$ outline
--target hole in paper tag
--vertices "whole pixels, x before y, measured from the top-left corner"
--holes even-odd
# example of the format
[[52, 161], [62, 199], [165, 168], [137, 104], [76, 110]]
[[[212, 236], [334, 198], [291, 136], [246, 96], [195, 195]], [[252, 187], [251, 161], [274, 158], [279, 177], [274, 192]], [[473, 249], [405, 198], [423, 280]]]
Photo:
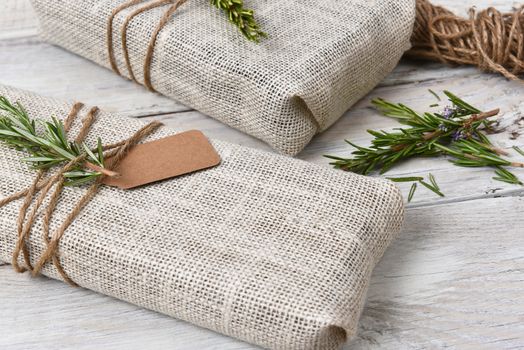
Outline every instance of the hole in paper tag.
[[[121, 175], [117, 177], [105, 177], [102, 182], [107, 185], [118, 187], [122, 189], [129, 189], [212, 167], [220, 164], [221, 158], [204, 134], [196, 129], [182, 133], [146, 143], [136, 145], [126, 156], [114, 170]], [[111, 164], [111, 157], [106, 161], [108, 168]]]

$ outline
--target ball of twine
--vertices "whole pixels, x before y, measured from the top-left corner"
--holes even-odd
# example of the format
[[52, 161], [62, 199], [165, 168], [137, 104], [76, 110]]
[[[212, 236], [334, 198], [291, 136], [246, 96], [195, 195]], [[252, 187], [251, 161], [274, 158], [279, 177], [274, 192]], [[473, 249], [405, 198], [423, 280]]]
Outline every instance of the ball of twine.
[[469, 11], [469, 18], [463, 18], [440, 6], [432, 5], [428, 0], [417, 0], [416, 12], [417, 11], [413, 34], [411, 39], [412, 49], [408, 52], [408, 56], [434, 60], [450, 64], [461, 64], [474, 65], [487, 72], [497, 72], [512, 80], [521, 80], [518, 76], [524, 72], [524, 6], [515, 9], [509, 13], [503, 13], [492, 7], [477, 12], [473, 7]]

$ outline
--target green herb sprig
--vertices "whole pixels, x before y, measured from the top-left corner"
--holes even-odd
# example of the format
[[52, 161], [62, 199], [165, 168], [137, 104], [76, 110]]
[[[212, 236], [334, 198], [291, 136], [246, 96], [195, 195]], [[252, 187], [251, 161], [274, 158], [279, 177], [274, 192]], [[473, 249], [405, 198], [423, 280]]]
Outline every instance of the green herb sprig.
[[253, 10], [248, 10], [244, 8], [243, 0], [211, 0], [212, 5], [224, 11], [230, 22], [237, 26], [244, 36], [249, 40], [258, 43], [261, 38], [267, 37], [267, 34], [262, 31], [254, 18], [254, 14]]
[[522, 185], [521, 181], [506, 168], [511, 167], [524, 167], [524, 163], [510, 161], [501, 157], [509, 155], [506, 151], [496, 148], [489, 140], [483, 132], [492, 129], [492, 124], [496, 121], [488, 119], [498, 114], [498, 109], [486, 112], [482, 112], [448, 91], [444, 91], [452, 105], [439, 113], [426, 112], [421, 114], [402, 104], [389, 102], [379, 98], [372, 100], [372, 104], [385, 115], [396, 119], [402, 124], [410, 126], [405, 128], [395, 128], [393, 132], [367, 130], [374, 137], [369, 147], [361, 147], [347, 140], [345, 141], [355, 148], [350, 158], [327, 155], [325, 156], [333, 160], [330, 164], [336, 168], [361, 174], [369, 174], [374, 171], [384, 174], [397, 164], [407, 159], [419, 156], [434, 157], [445, 155], [450, 157], [450, 161], [455, 165], [467, 167], [492, 167], [495, 171], [495, 180], [515, 184]]
[[[60, 164], [74, 160], [80, 156], [85, 155], [85, 162], [76, 166], [70, 171], [64, 174], [66, 186], [80, 185], [93, 180], [103, 175], [113, 176], [117, 174], [104, 167], [104, 157], [101, 139], [99, 137], [97, 148], [94, 152], [84, 143], [69, 142], [62, 121], [53, 117], [51, 122], [30, 119], [26, 111], [18, 102], [13, 104], [5, 96], [0, 96], [0, 141], [18, 150], [26, 152], [31, 156], [20, 159], [35, 169], [47, 169]], [[43, 131], [39, 132], [39, 125]]]

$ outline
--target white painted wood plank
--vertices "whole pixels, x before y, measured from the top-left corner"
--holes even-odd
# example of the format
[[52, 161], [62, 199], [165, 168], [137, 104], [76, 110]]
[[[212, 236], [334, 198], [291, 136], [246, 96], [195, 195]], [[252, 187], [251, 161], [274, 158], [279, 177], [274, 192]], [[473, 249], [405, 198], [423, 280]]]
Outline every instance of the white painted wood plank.
[[[524, 224], [524, 197], [486, 199], [408, 210], [406, 224], [398, 240], [394, 242], [375, 270], [357, 338], [347, 345], [346, 349], [423, 349], [435, 348], [508, 349], [524, 347], [524, 239], [522, 228]], [[44, 278], [32, 279], [26, 275], [15, 274], [8, 265], [0, 268], [0, 334], [0, 348], [19, 349], [90, 349], [102, 347], [106, 349], [149, 349], [162, 348], [185, 349], [252, 349], [252, 346], [156, 313], [85, 290], [73, 288], [59, 282]]]
[[498, 9], [501, 11], [511, 11], [512, 8], [522, 5], [522, 3], [518, 1], [512, 0], [463, 0], [459, 1], [453, 0], [430, 0], [432, 3], [440, 5], [445, 7], [451, 10], [457, 14], [462, 16], [467, 17], [468, 9], [474, 6], [478, 10], [484, 9], [488, 7], [493, 7]]
[[1, 7], [0, 12], [0, 39], [32, 36], [36, 35], [38, 31], [38, 22], [36, 18], [36, 15], [31, 5], [29, 0], [2, 0], [0, 4]]
[[441, 206], [437, 206], [408, 210], [406, 225], [398, 240], [393, 243], [374, 272], [368, 295], [368, 301], [361, 320], [358, 338], [353, 343], [353, 349], [524, 349], [524, 234], [524, 197], [513, 197], [470, 201]]

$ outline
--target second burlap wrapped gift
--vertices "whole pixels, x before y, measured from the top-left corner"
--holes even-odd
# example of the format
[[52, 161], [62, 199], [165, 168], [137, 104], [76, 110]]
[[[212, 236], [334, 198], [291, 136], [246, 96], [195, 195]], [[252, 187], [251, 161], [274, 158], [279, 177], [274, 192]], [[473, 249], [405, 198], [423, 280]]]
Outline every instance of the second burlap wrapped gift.
[[[211, 6], [208, 0], [189, 0], [177, 10], [156, 37], [150, 68], [151, 85], [155, 90], [264, 141], [282, 153], [294, 155], [301, 151], [314, 135], [328, 128], [351, 106], [373, 88], [395, 67], [401, 56], [410, 46], [409, 42], [415, 17], [415, 0], [345, 0], [310, 0], [246, 1], [246, 7], [255, 10], [256, 19], [269, 37], [258, 44], [246, 40], [218, 9]], [[115, 9], [130, 0], [32, 0], [40, 21], [43, 38], [53, 43], [106, 67], [111, 67], [108, 51], [108, 20]], [[164, 5], [140, 13], [129, 21], [125, 35], [133, 76], [143, 85], [146, 54], [153, 34], [166, 10], [175, 2], [164, 1]], [[124, 23], [131, 13], [158, 0], [144, 0], [135, 5], [118, 12], [112, 21], [111, 46], [119, 73], [127, 77], [132, 77], [126, 66], [121, 37]]]
[[[223, 160], [217, 167], [130, 190], [104, 186], [72, 223], [59, 242], [59, 260], [67, 276], [79, 285], [261, 346], [278, 349], [335, 349], [355, 334], [373, 268], [399, 231], [403, 215], [403, 204], [397, 188], [388, 181], [338, 171], [293, 159], [223, 142], [211, 141]], [[0, 144], [0, 200], [30, 186], [37, 172], [20, 161], [26, 154]], [[21, 103], [32, 118], [50, 119], [52, 115], [62, 118], [67, 116], [72, 105], [0, 85], [0, 95]], [[89, 133], [87, 143], [94, 147], [98, 136], [107, 144], [128, 138], [145, 124], [139, 121], [101, 113]], [[0, 260], [10, 262], [17, 242], [17, 218], [23, 202], [22, 198], [0, 207]], [[77, 202], [86, 192], [86, 187], [68, 187], [63, 190], [51, 219], [49, 232], [53, 233], [59, 228]], [[38, 213], [28, 240], [28, 250], [33, 267], [44, 249], [42, 208]], [[176, 134], [175, 130], [163, 127], [143, 142]], [[61, 279], [53, 264], [47, 264], [42, 271], [47, 276]], [[71, 135], [78, 133], [80, 121], [74, 122]], [[24, 261], [21, 255], [17, 262], [23, 267]]]

